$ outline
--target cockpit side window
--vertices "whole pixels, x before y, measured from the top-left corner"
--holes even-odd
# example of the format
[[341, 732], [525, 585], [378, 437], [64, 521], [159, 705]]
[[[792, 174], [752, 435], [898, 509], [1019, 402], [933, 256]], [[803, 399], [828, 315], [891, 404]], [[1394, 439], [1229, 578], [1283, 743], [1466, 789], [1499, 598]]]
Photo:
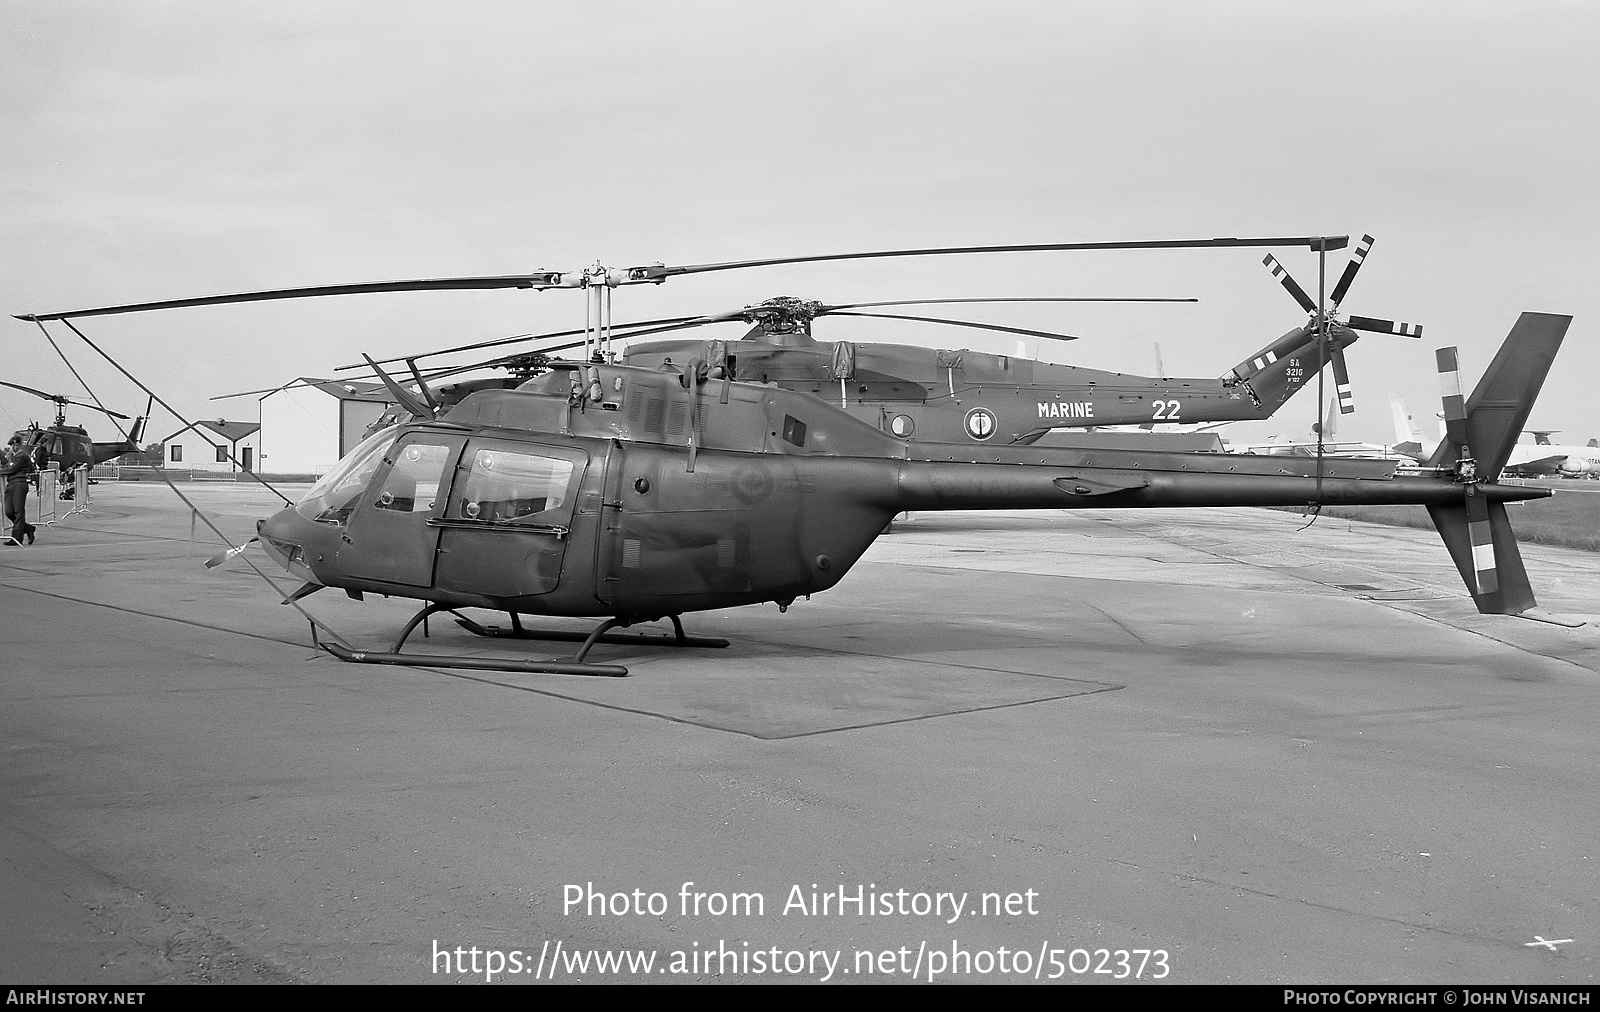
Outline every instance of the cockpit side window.
[[404, 513], [432, 512], [453, 450], [452, 446], [412, 441], [402, 446], [395, 458], [391, 469], [373, 501], [374, 508]]
[[452, 518], [490, 522], [537, 521], [541, 515], [565, 506], [574, 466], [571, 460], [500, 449], [479, 448], [472, 455], [469, 473], [454, 493], [447, 515]]

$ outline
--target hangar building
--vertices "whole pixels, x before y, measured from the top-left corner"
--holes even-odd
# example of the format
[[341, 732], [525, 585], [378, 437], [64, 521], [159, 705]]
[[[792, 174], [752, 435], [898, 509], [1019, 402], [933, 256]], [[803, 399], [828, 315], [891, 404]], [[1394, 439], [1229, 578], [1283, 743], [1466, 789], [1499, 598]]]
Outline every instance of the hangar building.
[[260, 426], [263, 437], [260, 446], [260, 471], [274, 474], [323, 474], [363, 438], [369, 426], [382, 415], [392, 399], [382, 384], [301, 378], [292, 386], [276, 390], [260, 398]]
[[260, 428], [259, 423], [218, 419], [214, 421], [200, 421], [177, 431], [162, 440], [167, 466], [197, 471], [230, 473], [257, 469]]

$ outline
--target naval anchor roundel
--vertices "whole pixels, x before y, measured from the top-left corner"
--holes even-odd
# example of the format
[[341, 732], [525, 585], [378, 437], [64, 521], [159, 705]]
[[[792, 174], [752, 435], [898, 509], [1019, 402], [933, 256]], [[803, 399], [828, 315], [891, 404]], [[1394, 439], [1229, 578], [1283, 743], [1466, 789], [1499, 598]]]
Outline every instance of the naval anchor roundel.
[[975, 440], [985, 440], [991, 437], [997, 429], [997, 420], [995, 414], [987, 408], [975, 407], [965, 415], [964, 426], [966, 433]]

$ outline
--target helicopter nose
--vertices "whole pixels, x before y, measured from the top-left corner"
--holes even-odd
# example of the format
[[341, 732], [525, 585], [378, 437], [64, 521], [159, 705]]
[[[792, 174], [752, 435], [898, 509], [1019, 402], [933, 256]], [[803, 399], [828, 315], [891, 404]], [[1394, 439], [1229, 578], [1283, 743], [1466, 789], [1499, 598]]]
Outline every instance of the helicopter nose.
[[293, 575], [313, 583], [320, 583], [312, 573], [306, 562], [304, 546], [306, 521], [291, 507], [284, 508], [269, 518], [258, 521], [257, 530], [263, 550], [281, 567]]

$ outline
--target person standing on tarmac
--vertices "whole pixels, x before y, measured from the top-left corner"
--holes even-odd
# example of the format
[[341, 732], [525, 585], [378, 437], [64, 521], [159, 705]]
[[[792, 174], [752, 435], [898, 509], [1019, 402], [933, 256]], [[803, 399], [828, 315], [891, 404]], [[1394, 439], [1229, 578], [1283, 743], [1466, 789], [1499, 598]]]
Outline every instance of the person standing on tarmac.
[[20, 546], [25, 538], [29, 545], [34, 543], [36, 529], [26, 521], [26, 506], [30, 485], [30, 478], [35, 470], [31, 452], [22, 446], [22, 437], [14, 435], [10, 441], [7, 452], [0, 460], [0, 474], [4, 480], [4, 516], [12, 524], [10, 532], [2, 543], [13, 546]]

